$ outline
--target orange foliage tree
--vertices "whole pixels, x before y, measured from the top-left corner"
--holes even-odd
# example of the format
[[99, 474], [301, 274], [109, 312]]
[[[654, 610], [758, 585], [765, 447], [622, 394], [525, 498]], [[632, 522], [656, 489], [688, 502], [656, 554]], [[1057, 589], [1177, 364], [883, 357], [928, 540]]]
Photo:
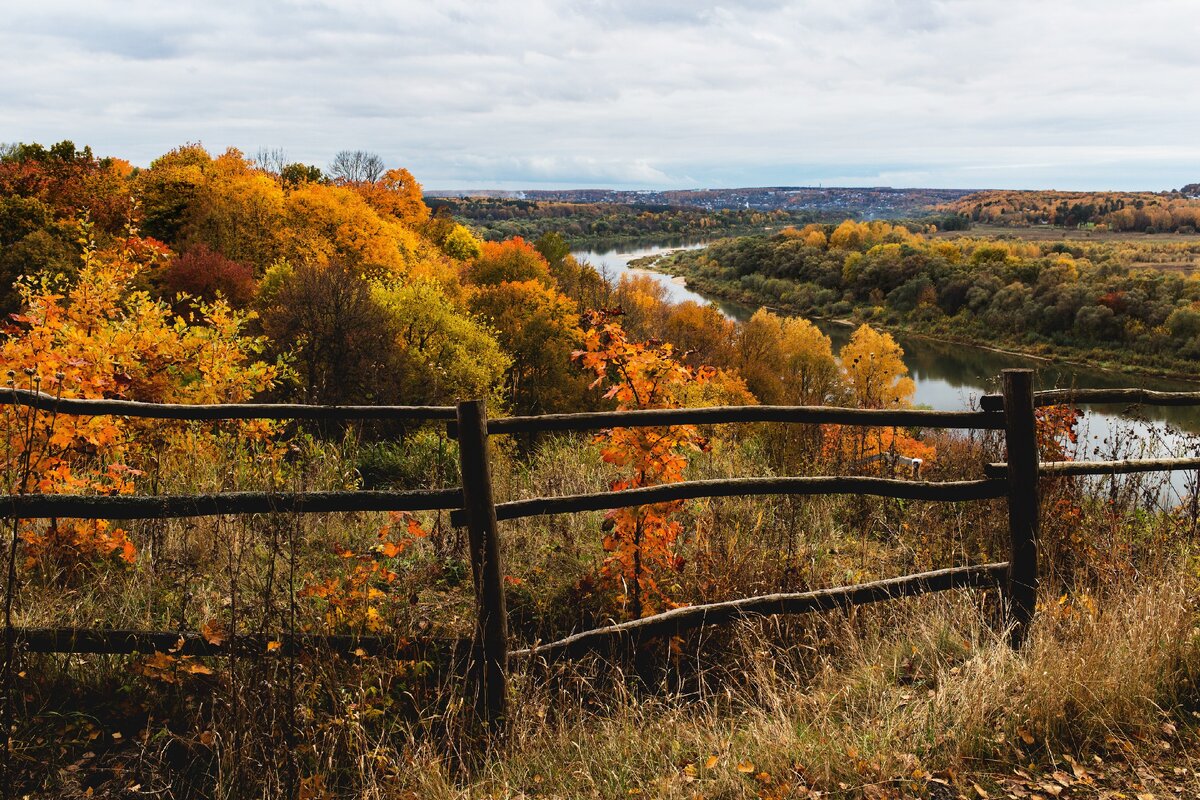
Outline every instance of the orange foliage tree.
[[[0, 341], [0, 356], [8, 368], [8, 386], [79, 398], [126, 398], [147, 401], [193, 403], [238, 402], [273, 385], [278, 368], [252, 359], [261, 342], [240, 333], [246, 318], [222, 302], [200, 305], [198, 324], [175, 316], [168, 306], [131, 287], [150, 263], [162, 255], [162, 248], [139, 238], [132, 229], [124, 247], [117, 252], [97, 253], [85, 220], [81, 241], [84, 250], [78, 278], [63, 287], [48, 279], [21, 284], [23, 307]], [[5, 406], [1, 454], [9, 493], [131, 493], [138, 472], [131, 464], [139, 453], [152, 452], [162, 441], [152, 434], [152, 423], [111, 416], [86, 417], [47, 413], [13, 405]], [[124, 530], [111, 528], [106, 521], [59, 520], [46, 523], [26, 521], [19, 527], [28, 560], [73, 574], [89, 563], [114, 557], [131, 563], [136, 551]]]
[[[711, 367], [692, 368], [679, 363], [670, 344], [630, 342], [620, 324], [593, 313], [585, 337], [585, 349], [574, 354], [583, 367], [596, 376], [593, 386], [608, 386], [605, 397], [614, 400], [620, 410], [681, 407], [690, 387], [708, 382], [716, 373]], [[683, 503], [675, 502], [612, 510], [606, 517], [603, 547], [609, 554], [602, 567], [602, 576], [618, 589], [616, 600], [635, 618], [654, 611], [659, 605], [671, 605], [659, 578], [684, 566], [678, 547], [683, 528], [676, 516]], [[627, 470], [627, 476], [611, 484], [615, 491], [682, 481], [688, 454], [706, 449], [707, 441], [693, 425], [678, 425], [650, 428], [615, 428], [603, 435], [602, 459]]]
[[480, 253], [467, 267], [465, 277], [469, 282], [479, 285], [494, 285], [506, 282], [519, 282], [535, 280], [546, 286], [553, 286], [554, 282], [548, 262], [534, 247], [518, 237], [502, 242], [486, 242], [482, 244]]
[[584, 382], [578, 372], [571, 369], [570, 355], [578, 346], [583, 336], [576, 304], [560, 292], [535, 280], [481, 286], [471, 297], [470, 309], [495, 332], [499, 344], [513, 357], [506, 376], [506, 398], [511, 408], [520, 413], [550, 413], [571, 410], [579, 406], [585, 395]]

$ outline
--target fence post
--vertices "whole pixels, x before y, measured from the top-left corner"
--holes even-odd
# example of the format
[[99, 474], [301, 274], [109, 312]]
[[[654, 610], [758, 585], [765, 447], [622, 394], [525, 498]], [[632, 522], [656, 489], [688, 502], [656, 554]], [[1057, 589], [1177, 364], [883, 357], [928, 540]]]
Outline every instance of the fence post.
[[498, 537], [498, 525], [493, 497], [488, 450], [487, 415], [485, 401], [475, 400], [457, 404], [457, 416], [464, 508], [467, 524], [475, 592], [477, 617], [468, 682], [477, 714], [490, 725], [501, 725], [507, 716], [508, 635]]
[[1010, 644], [1017, 649], [1023, 644], [1035, 611], [1039, 579], [1038, 567], [1039, 511], [1038, 480], [1039, 465], [1036, 438], [1036, 426], [1033, 396], [1033, 371], [1028, 369], [1009, 369], [1002, 372], [1005, 425], [1010, 541], [1010, 553], [1006, 592], [1006, 606], [1011, 628]]

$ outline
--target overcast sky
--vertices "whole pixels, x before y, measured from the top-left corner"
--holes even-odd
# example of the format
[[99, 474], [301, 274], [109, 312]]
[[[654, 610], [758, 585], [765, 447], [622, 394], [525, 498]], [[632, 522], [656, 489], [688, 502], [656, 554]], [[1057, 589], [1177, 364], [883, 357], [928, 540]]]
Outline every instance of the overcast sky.
[[676, 188], [770, 185], [877, 185], [974, 188], [1165, 189], [1200, 180], [1200, 2], [1193, 0], [842, 0], [811, 2], [665, 0], [481, 0], [157, 2], [133, 0], [3, 0], [0, 48], [0, 142], [71, 140], [143, 165], [176, 145], [197, 140], [216, 153], [232, 145], [252, 155], [260, 146], [283, 148], [291, 159], [324, 166], [339, 149], [365, 149], [410, 169], [428, 189], [593, 186]]

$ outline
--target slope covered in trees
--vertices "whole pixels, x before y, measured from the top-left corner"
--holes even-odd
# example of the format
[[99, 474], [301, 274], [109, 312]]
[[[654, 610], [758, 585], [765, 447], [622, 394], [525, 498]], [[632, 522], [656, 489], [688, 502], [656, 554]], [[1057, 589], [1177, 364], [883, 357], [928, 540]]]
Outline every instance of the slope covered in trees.
[[[1192, 360], [1200, 356], [1200, 282], [1183, 274], [1131, 267], [1143, 253], [1122, 243], [1040, 242], [962, 237], [936, 239], [894, 224], [846, 222], [836, 225], [811, 225], [775, 235], [726, 240], [699, 251], [679, 252], [660, 261], [657, 267], [682, 274], [704, 290], [752, 303], [784, 308], [797, 313], [836, 317], [856, 316], [865, 321], [901, 326], [941, 337], [1016, 347], [1057, 356], [1069, 355], [1122, 365], [1190, 372]], [[1163, 244], [1166, 248], [1195, 249], [1196, 243]]]
[[1193, 234], [1200, 230], [1200, 194], [1189, 185], [1176, 192], [1082, 192], [993, 190], [971, 194], [938, 206], [938, 210], [960, 215], [974, 222], [1016, 226], [1053, 225], [1073, 228], [1087, 226], [1117, 232], [1165, 233], [1172, 232]]
[[497, 240], [518, 236], [533, 240], [549, 232], [558, 233], [571, 241], [574, 246], [630, 241], [646, 237], [711, 237], [754, 233], [808, 222], [818, 218], [814, 212], [776, 209], [731, 208], [709, 209], [684, 205], [653, 204], [644, 202], [594, 202], [473, 197], [437, 197], [427, 199], [431, 207], [450, 214], [457, 220], [479, 232], [482, 239]]

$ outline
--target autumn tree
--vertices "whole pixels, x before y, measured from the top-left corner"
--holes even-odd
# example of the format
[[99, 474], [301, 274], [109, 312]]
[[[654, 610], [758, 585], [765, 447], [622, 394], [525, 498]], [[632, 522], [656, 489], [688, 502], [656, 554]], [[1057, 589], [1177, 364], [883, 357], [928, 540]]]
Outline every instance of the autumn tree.
[[407, 169], [398, 168], [389, 170], [379, 179], [355, 182], [354, 186], [369, 204], [380, 213], [392, 216], [406, 225], [411, 226], [419, 225], [429, 219], [430, 211], [424, 202], [421, 186]]
[[94, 225], [94, 234], [103, 246], [111, 244], [111, 237], [119, 237], [131, 214], [132, 204], [129, 182], [133, 167], [124, 160], [113, 158], [96, 158], [89, 147], [78, 148], [68, 139], [47, 148], [39, 144], [19, 144], [12, 147], [0, 158], [0, 197], [18, 197], [38, 200], [49, 208], [57, 220], [71, 222], [86, 211]]
[[512, 359], [506, 378], [508, 404], [518, 413], [552, 413], [576, 409], [584, 402], [586, 383], [571, 363], [571, 356], [583, 339], [577, 305], [563, 294], [535, 280], [483, 286], [471, 296], [470, 309], [495, 332], [499, 342]]
[[245, 308], [252, 301], [255, 290], [254, 272], [250, 267], [232, 260], [201, 244], [169, 261], [155, 277], [161, 295], [169, 302], [174, 301], [179, 295], [184, 295], [191, 301], [211, 302], [219, 298], [226, 299], [233, 308]]
[[348, 187], [306, 184], [288, 193], [284, 199], [283, 210], [286, 232], [281, 247], [283, 257], [295, 263], [331, 264], [335, 262], [358, 269], [392, 273], [402, 272], [423, 246], [418, 232], [389, 216], [382, 215], [357, 192]]
[[498, 243], [486, 242], [482, 244], [480, 254], [468, 264], [465, 275], [469, 282], [479, 285], [495, 285], [505, 282], [519, 282], [535, 280], [548, 287], [555, 285], [549, 266], [544, 257], [532, 246], [519, 237]]
[[[603, 546], [608, 555], [602, 567], [602, 575], [616, 591], [616, 601], [634, 618], [672, 604], [661, 579], [683, 566], [680, 544], [683, 526], [677, 515], [683, 503], [673, 502], [613, 510], [606, 515]], [[608, 387], [605, 396], [615, 402], [618, 409], [681, 407], [690, 387], [710, 380], [714, 372], [711, 368], [692, 369], [677, 361], [672, 345], [631, 342], [620, 325], [598, 314], [590, 316], [583, 349], [576, 354], [582, 367], [596, 377], [593, 385]], [[626, 476], [611, 484], [614, 491], [681, 481], [689, 453], [702, 451], [708, 444], [694, 425], [653, 428], [616, 428], [602, 436], [602, 458], [624, 470]]]
[[570, 247], [562, 236], [557, 232], [552, 231], [544, 234], [534, 242], [534, 246], [547, 262], [552, 270], [556, 269], [561, 266], [570, 253]]
[[632, 337], [643, 339], [661, 338], [665, 322], [670, 310], [669, 293], [666, 287], [653, 276], [645, 274], [627, 274], [622, 275], [613, 293], [612, 302], [622, 312], [622, 327]]
[[174, 243], [182, 251], [202, 244], [229, 259], [253, 266], [260, 274], [281, 254], [286, 237], [284, 209], [285, 197], [283, 189], [273, 177], [258, 170], [236, 149], [230, 149], [204, 167], [202, 180], [192, 189], [194, 193]]
[[662, 324], [661, 337], [671, 342], [677, 347], [686, 363], [696, 366], [701, 365], [724, 366], [734, 364], [734, 342], [738, 326], [732, 320], [725, 317], [717, 307], [711, 304], [701, 304], [689, 300], [670, 306]]
[[328, 404], [374, 402], [389, 403], [394, 399], [398, 366], [397, 329], [393, 317], [374, 295], [371, 286], [353, 267], [337, 262], [327, 265], [303, 264], [296, 266], [281, 261], [268, 272], [260, 287], [259, 307], [264, 332], [270, 337], [279, 353], [290, 352], [304, 398], [309, 402]]
[[[865, 324], [857, 329], [839, 353], [842, 373], [850, 399], [858, 408], [877, 409], [908, 407], [915, 392], [915, 384], [907, 375], [907, 368], [903, 361], [903, 350], [888, 333], [876, 331]], [[886, 469], [892, 463], [892, 456], [898, 455], [929, 460], [936, 454], [934, 449], [909, 432], [898, 428], [843, 428], [839, 426], [826, 426], [825, 433], [827, 452], [851, 457], [859, 467], [872, 464]]]
[[397, 402], [421, 404], [451, 404], [465, 398], [489, 398], [494, 408], [504, 408], [506, 398], [501, 390], [512, 359], [501, 347], [492, 331], [453, 303], [439, 284], [425, 280], [378, 282], [373, 285], [372, 296], [389, 315], [389, 328], [395, 332], [397, 351]]
[[284, 165], [279, 174], [279, 178], [285, 189], [291, 189], [307, 183], [322, 183], [326, 181], [326, 177], [323, 171], [317, 166], [296, 162]]
[[59, 219], [53, 208], [42, 201], [31, 197], [9, 196], [0, 198], [0, 312], [9, 313], [17, 310], [21, 300], [16, 281], [23, 275], [54, 274], [74, 275], [78, 268], [77, 227], [73, 222]]
[[451, 257], [463, 261], [468, 261], [479, 257], [482, 252], [482, 243], [465, 227], [459, 224], [454, 224], [440, 241], [441, 248]]
[[152, 161], [149, 168], [140, 172], [134, 181], [136, 190], [141, 201], [141, 228], [147, 234], [165, 242], [172, 243], [178, 239], [188, 219], [189, 213], [206, 179], [205, 172], [211, 168], [211, 155], [197, 142], [176, 148]]
[[841, 350], [839, 354], [844, 377], [852, 399], [857, 407], [872, 409], [895, 408], [908, 406], [915, 391], [915, 384], [907, 375], [907, 368], [903, 361], [903, 351], [889, 333], [876, 331], [864, 323], [852, 335], [850, 340]]
[[[22, 309], [0, 343], [0, 355], [9, 370], [9, 385], [67, 397], [113, 398], [172, 403], [242, 402], [275, 384], [278, 368], [255, 359], [263, 342], [243, 335], [246, 318], [222, 302], [199, 305], [195, 324], [174, 316], [169, 307], [136, 288], [140, 276], [161, 252], [131, 231], [120, 250], [98, 250], [86, 221], [80, 234], [84, 247], [78, 277], [65, 284], [52, 278], [28, 279], [21, 283]], [[156, 422], [118, 417], [55, 415], [9, 406], [5, 412], [1, 455], [5, 474], [14, 480], [11, 492], [124, 494], [133, 492], [139, 460], [159, 455], [169, 441]], [[27, 560], [71, 581], [96, 562], [113, 558], [131, 563], [137, 548], [124, 530], [101, 520], [23, 521], [20, 532]]]

